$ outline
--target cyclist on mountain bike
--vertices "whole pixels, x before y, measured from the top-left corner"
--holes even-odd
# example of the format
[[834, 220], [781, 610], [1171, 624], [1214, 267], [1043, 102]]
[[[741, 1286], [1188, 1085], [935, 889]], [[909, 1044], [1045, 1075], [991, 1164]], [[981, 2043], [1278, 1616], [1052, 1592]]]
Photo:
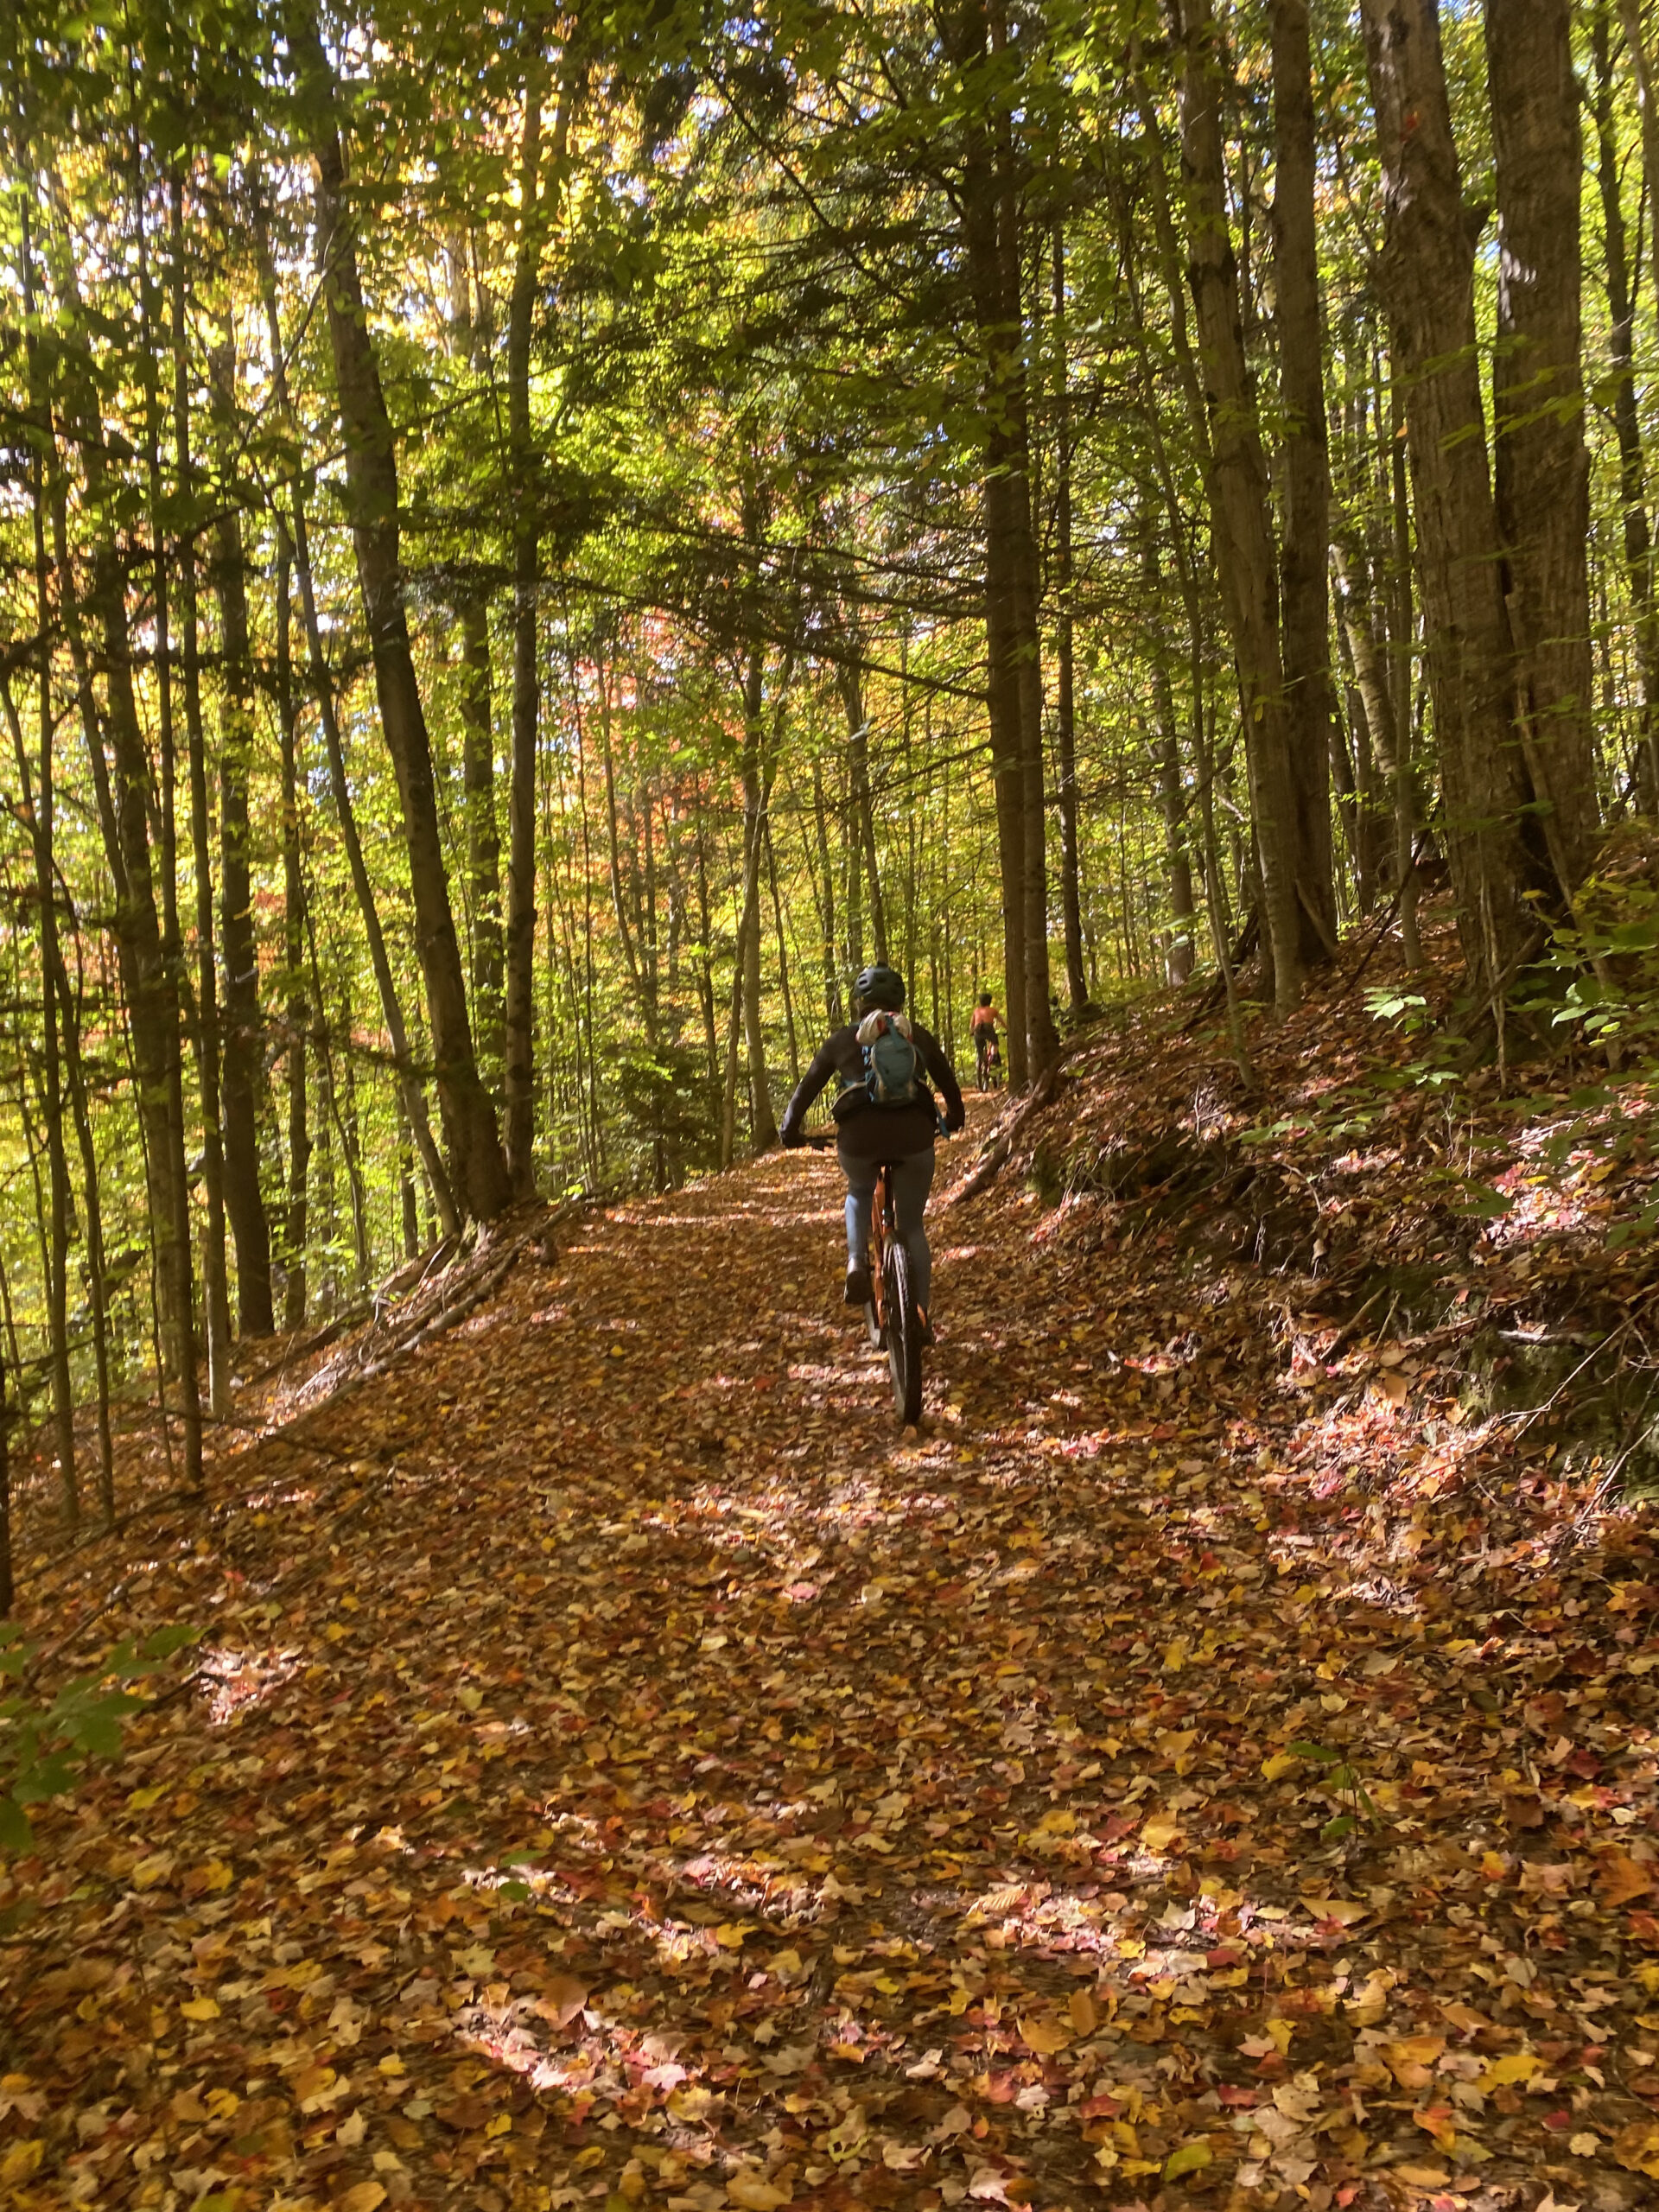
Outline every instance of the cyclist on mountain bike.
[[989, 1068], [1000, 1064], [1001, 1057], [997, 1037], [998, 1027], [1007, 1027], [994, 1004], [993, 995], [988, 991], [982, 991], [979, 995], [969, 1024], [970, 1036], [975, 1046], [978, 1085], [982, 1090], [985, 1088]]
[[[846, 1227], [849, 1256], [844, 1302], [862, 1307], [873, 1296], [868, 1263], [874, 1195], [880, 1166], [892, 1166], [898, 1230], [911, 1256], [915, 1299], [927, 1340], [931, 1261], [922, 1221], [935, 1167], [936, 1105], [924, 1084], [913, 1103], [880, 1105], [871, 1097], [866, 1055], [858, 1033], [872, 1014], [902, 1015], [906, 993], [903, 979], [890, 967], [878, 963], [862, 969], [853, 986], [855, 1020], [837, 1029], [820, 1046], [787, 1107], [779, 1134], [785, 1147], [803, 1146], [804, 1116], [834, 1075], [842, 1086], [836, 1104], [838, 1159], [848, 1184]], [[922, 1065], [944, 1097], [944, 1128], [953, 1134], [963, 1127], [966, 1111], [955, 1073], [937, 1039], [917, 1022], [907, 1030]]]

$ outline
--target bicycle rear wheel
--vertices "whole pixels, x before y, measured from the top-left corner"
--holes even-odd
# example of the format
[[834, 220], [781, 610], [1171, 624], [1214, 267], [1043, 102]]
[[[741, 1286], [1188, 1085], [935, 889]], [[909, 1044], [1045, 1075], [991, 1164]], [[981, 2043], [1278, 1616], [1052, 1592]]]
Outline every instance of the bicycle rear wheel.
[[921, 1326], [912, 1288], [910, 1255], [896, 1237], [888, 1247], [885, 1274], [887, 1338], [895, 1407], [903, 1425], [912, 1425], [920, 1420], [923, 1390]]

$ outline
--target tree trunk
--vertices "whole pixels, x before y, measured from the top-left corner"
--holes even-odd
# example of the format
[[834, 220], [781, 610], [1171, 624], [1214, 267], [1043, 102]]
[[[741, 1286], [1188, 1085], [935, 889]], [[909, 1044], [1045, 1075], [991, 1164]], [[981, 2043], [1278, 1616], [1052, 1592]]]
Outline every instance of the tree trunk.
[[[1339, 525], [1333, 550], [1339, 587], [1338, 608], [1353, 666], [1355, 684], [1364, 718], [1370, 748], [1390, 782], [1395, 830], [1396, 886], [1405, 892], [1412, 869], [1416, 821], [1408, 760], [1402, 755], [1397, 741], [1399, 721], [1376, 613], [1369, 562], [1356, 537]], [[1363, 839], [1367, 834], [1362, 820], [1357, 838]]]
[[[537, 574], [540, 532], [539, 474], [530, 418], [529, 364], [543, 226], [539, 183], [543, 73], [539, 49], [527, 72], [524, 120], [519, 157], [519, 226], [510, 308], [507, 357], [510, 463], [514, 487], [512, 751], [509, 801], [509, 849], [505, 1045], [506, 1161], [513, 1196], [524, 1198], [533, 1193], [535, 1121], [534, 1039], [535, 852], [537, 736], [540, 702]], [[569, 101], [561, 101], [555, 152], [561, 152]]]
[[776, 1143], [777, 1131], [771, 1099], [763, 1022], [760, 887], [766, 809], [770, 799], [771, 772], [766, 756], [763, 719], [766, 658], [764, 645], [758, 642], [750, 646], [744, 696], [744, 744], [741, 768], [743, 795], [743, 899], [739, 969], [752, 1104], [752, 1144], [757, 1154]]
[[1049, 997], [1038, 582], [1030, 501], [1028, 421], [1020, 285], [1019, 212], [1006, 75], [1007, 54], [1002, 0], [959, 0], [941, 22], [947, 52], [968, 92], [961, 130], [957, 201], [964, 265], [980, 354], [988, 709], [996, 803], [1010, 1084], [1019, 1089], [1039, 1077], [1057, 1050]]
[[289, 1194], [283, 1236], [284, 1285], [283, 1327], [291, 1332], [303, 1328], [306, 1313], [309, 1161], [312, 1147], [308, 1121], [308, 1054], [309, 1014], [305, 978], [304, 891], [300, 829], [298, 744], [291, 662], [291, 543], [286, 521], [277, 514], [277, 557], [276, 578], [276, 680], [281, 751], [282, 828], [284, 893], [284, 1016], [286, 1029]]
[[1331, 836], [1330, 767], [1333, 716], [1329, 652], [1328, 583], [1330, 483], [1315, 211], [1316, 156], [1307, 0], [1273, 0], [1271, 25], [1274, 138], [1273, 231], [1280, 385], [1284, 419], [1282, 457], [1282, 525], [1280, 567], [1283, 664], [1295, 825], [1295, 876], [1301, 915], [1298, 951], [1303, 968], [1319, 964], [1334, 948], [1336, 926]]
[[224, 969], [224, 1021], [221, 1080], [226, 1208], [236, 1248], [238, 1328], [241, 1334], [267, 1335], [274, 1329], [269, 1225], [260, 1186], [257, 1092], [263, 1084], [264, 1061], [257, 985], [257, 957], [251, 907], [249, 791], [253, 734], [251, 661], [240, 523], [228, 474], [234, 448], [234, 351], [228, 338], [212, 351], [210, 368], [222, 477], [214, 542], [213, 582], [220, 618], [221, 701], [219, 733], [220, 944]]
[[[448, 1174], [431, 1129], [423, 1088], [410, 1055], [408, 1033], [356, 823], [346, 774], [342, 744], [316, 601], [305, 505], [297, 480], [292, 486], [292, 542], [311, 672], [341, 835], [397, 1075], [398, 1091], [437, 1208], [442, 1232], [447, 1238], [459, 1233], [460, 1216]], [[273, 271], [262, 234], [257, 242], [276, 403], [284, 417], [291, 417]], [[316, 1001], [317, 1035], [326, 1027], [326, 1005], [320, 995]], [[309, 926], [309, 903], [302, 899], [301, 910]]]
[[[156, 1293], [168, 1361], [179, 1383], [186, 1487], [199, 1493], [202, 1480], [200, 1412], [196, 1368], [188, 1185], [185, 1155], [181, 1040], [175, 973], [167, 957], [156, 899], [149, 832], [155, 793], [133, 684], [133, 653], [103, 427], [93, 395], [77, 379], [68, 390], [73, 432], [85, 471], [85, 513], [95, 532], [88, 602], [99, 637], [98, 658], [105, 680], [108, 759], [79, 619], [60, 473], [52, 500], [61, 626], [68, 632], [114, 900], [114, 932], [126, 1008], [156, 1260]], [[57, 287], [67, 311], [79, 315], [76, 270], [67, 238], [55, 239]]]
[[1511, 636], [1516, 657], [1517, 721], [1560, 891], [1568, 898], [1591, 861], [1599, 819], [1591, 718], [1593, 685], [1587, 562], [1590, 519], [1580, 349], [1580, 140], [1571, 45], [1571, 0], [1485, 0], [1486, 47], [1499, 209], [1498, 321], [1493, 365], [1495, 498], [1498, 528], [1506, 552]]
[[1227, 211], [1220, 107], [1225, 63], [1208, 0], [1185, 0], [1180, 102], [1183, 169], [1187, 214], [1188, 268], [1211, 431], [1206, 481], [1217, 572], [1235, 660], [1275, 1004], [1281, 1014], [1294, 1007], [1300, 995], [1303, 910], [1299, 893], [1296, 793], [1277, 617], [1274, 556], [1267, 471], [1243, 337], [1238, 280]]
[[98, 1166], [80, 1042], [80, 1008], [72, 990], [60, 948], [55, 982], [62, 1021], [63, 1058], [81, 1164], [86, 1228], [86, 1268], [93, 1335], [100, 1510], [105, 1528], [114, 1525], [116, 1508], [111, 1408], [107, 1269]]
[[[1022, 292], [1022, 199], [1014, 155], [1011, 101], [1005, 97], [995, 107], [995, 233], [1000, 399], [1006, 410], [1007, 430], [1007, 532], [1014, 686], [1018, 696], [1023, 842], [1022, 928], [1027, 1074], [1033, 1083], [1041, 1078], [1058, 1057], [1049, 957], [1040, 567], [1033, 509]], [[1006, 0], [991, 0], [987, 10], [992, 55], [1000, 69], [1009, 53]]]
[[812, 768], [815, 823], [822, 890], [822, 934], [824, 995], [826, 1019], [831, 1029], [840, 1026], [843, 1018], [840, 975], [836, 956], [835, 884], [821, 762], [815, 757]]
[[1604, 265], [1608, 305], [1612, 413], [1618, 445], [1622, 539], [1642, 693], [1636, 785], [1644, 812], [1659, 812], [1659, 626], [1656, 619], [1651, 531], [1645, 494], [1645, 467], [1634, 374], [1635, 285], [1624, 219], [1608, 10], [1604, 6], [1594, 14], [1592, 41], [1595, 68], [1593, 111], [1598, 138], [1598, 181], [1603, 215]]
[[1178, 988], [1191, 978], [1195, 954], [1194, 929], [1195, 901], [1173, 696], [1167, 671], [1160, 659], [1153, 668], [1154, 705], [1156, 736], [1155, 751], [1160, 807], [1163, 820], [1173, 928], [1164, 957], [1166, 982]]
[[1064, 226], [1056, 221], [1052, 242], [1053, 330], [1055, 429], [1054, 582], [1056, 602], [1056, 753], [1060, 841], [1060, 892], [1065, 940], [1068, 1002], [1073, 1016], [1080, 1014], [1089, 1001], [1082, 930], [1075, 718], [1071, 430], [1066, 332], [1066, 284]]
[[487, 600], [480, 590], [467, 590], [458, 604], [462, 655], [461, 716], [462, 729], [462, 779], [470, 895], [474, 918], [472, 976], [474, 1016], [480, 1059], [487, 1068], [499, 1066], [503, 1051], [503, 929], [493, 722], [493, 687]]
[[[849, 869], [855, 872], [868, 891], [868, 906], [860, 899], [859, 909], [869, 916], [873, 959], [885, 965], [889, 957], [886, 912], [876, 844], [868, 759], [868, 722], [863, 690], [861, 643], [855, 626], [847, 626], [848, 655], [838, 663], [837, 676], [847, 718], [849, 790]], [[858, 965], [862, 966], [861, 953], [857, 953]]]
[[[292, 0], [287, 13], [289, 46], [298, 73], [316, 169], [315, 208], [318, 248], [346, 460], [346, 494], [363, 605], [370, 636], [383, 731], [397, 775], [410, 860], [417, 950], [427, 992], [438, 1095], [458, 1195], [471, 1215], [490, 1220], [509, 1204], [514, 1192], [490, 1099], [480, 1077], [473, 1049], [465, 977], [450, 906], [429, 736], [410, 647], [400, 551], [397, 454], [366, 316], [338, 129], [334, 86], [309, 0]], [[507, 957], [513, 957], [512, 915]]]
[[[52, 690], [52, 618], [44, 458], [37, 442], [30, 461], [32, 543], [37, 635], [37, 779], [31, 792], [27, 741], [8, 685], [3, 700], [12, 736], [22, 803], [31, 831], [41, 946], [41, 1081], [49, 1170], [49, 1242], [47, 1302], [54, 1419], [57, 1426], [60, 1489], [70, 1531], [78, 1526], [79, 1509], [74, 1431], [74, 1396], [68, 1344], [68, 1281], [71, 1197], [64, 1133], [56, 978], [60, 965], [54, 855], [54, 713]], [[22, 289], [27, 318], [24, 337], [31, 401], [37, 413], [44, 413], [45, 384], [38, 348], [29, 213], [26, 203], [20, 205]]]
[[1465, 207], [1442, 60], [1436, 0], [1361, 0], [1384, 188], [1386, 235], [1379, 276], [1392, 329], [1394, 375], [1403, 386], [1428, 676], [1442, 779], [1442, 841], [1459, 907], [1459, 931], [1473, 993], [1501, 1020], [1501, 995], [1537, 930], [1523, 894], [1541, 873], [1523, 843], [1521, 810], [1532, 798], [1513, 727], [1513, 662], [1489, 470], [1473, 292], [1474, 229]]
[[202, 1179], [207, 1201], [203, 1246], [203, 1291], [209, 1408], [215, 1419], [223, 1418], [229, 1408], [230, 1325], [217, 976], [204, 731], [201, 701], [194, 517], [195, 487], [191, 435], [187, 287], [182, 182], [175, 173], [170, 183], [172, 327], [175, 473], [181, 496], [190, 503], [190, 528], [182, 533], [178, 548], [179, 607], [197, 931], [196, 1048], [202, 1122]]

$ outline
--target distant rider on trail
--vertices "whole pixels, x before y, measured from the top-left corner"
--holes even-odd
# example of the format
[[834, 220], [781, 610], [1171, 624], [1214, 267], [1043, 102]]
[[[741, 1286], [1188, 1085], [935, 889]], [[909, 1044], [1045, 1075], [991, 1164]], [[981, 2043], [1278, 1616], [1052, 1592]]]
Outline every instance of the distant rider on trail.
[[970, 1020], [969, 1033], [976, 1049], [977, 1085], [982, 1090], [986, 1088], [989, 1069], [1000, 1064], [1001, 1056], [998, 1038], [999, 1027], [1005, 1027], [989, 991], [981, 991]]
[[923, 1076], [931, 1077], [944, 1100], [944, 1128], [950, 1134], [963, 1128], [966, 1113], [957, 1077], [935, 1037], [904, 1015], [905, 982], [893, 969], [880, 963], [862, 969], [853, 986], [855, 1021], [836, 1029], [820, 1046], [786, 1109], [779, 1135], [785, 1147], [804, 1145], [804, 1117], [833, 1075], [842, 1085], [831, 1110], [837, 1124], [837, 1154], [848, 1186], [845, 1220], [849, 1257], [844, 1302], [862, 1307], [873, 1295], [868, 1265], [873, 1203], [879, 1170], [885, 1162], [893, 1169], [897, 1227], [911, 1257], [916, 1303], [925, 1331], [931, 1300], [931, 1257], [924, 1227], [925, 1211], [934, 1173], [938, 1109]]

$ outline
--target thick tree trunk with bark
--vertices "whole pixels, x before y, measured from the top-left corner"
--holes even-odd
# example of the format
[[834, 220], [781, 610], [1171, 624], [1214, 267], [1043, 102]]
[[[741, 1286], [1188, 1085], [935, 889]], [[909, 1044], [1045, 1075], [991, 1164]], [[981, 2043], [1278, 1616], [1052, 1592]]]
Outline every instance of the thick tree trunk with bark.
[[1592, 35], [1598, 184], [1603, 214], [1604, 270], [1610, 324], [1608, 340], [1613, 416], [1618, 448], [1622, 540], [1643, 694], [1635, 785], [1644, 812], [1659, 811], [1659, 623], [1656, 622], [1652, 539], [1645, 490], [1645, 464], [1634, 375], [1634, 277], [1624, 208], [1608, 9], [1603, 6], [1593, 17]]
[[1619, 170], [1619, 137], [1612, 98], [1612, 42], [1606, 7], [1600, 7], [1591, 29], [1591, 48], [1595, 57], [1595, 170], [1601, 201], [1602, 266], [1608, 292], [1608, 365], [1612, 372], [1612, 426], [1619, 443], [1619, 522], [1624, 544], [1624, 563], [1637, 635], [1637, 667], [1642, 674], [1642, 728], [1637, 750], [1637, 788], [1646, 815], [1659, 810], [1659, 626], [1655, 621], [1655, 577], [1652, 574], [1652, 527], [1648, 520], [1648, 481], [1635, 379], [1635, 288]]
[[958, 162], [960, 226], [967, 280], [981, 356], [988, 708], [997, 810], [1010, 1084], [1017, 1089], [1039, 1077], [1058, 1052], [1050, 1001], [1039, 566], [1031, 502], [1029, 429], [1020, 276], [1020, 194], [1005, 72], [1007, 51], [1006, 11], [999, 0], [961, 0], [941, 22], [950, 60], [978, 99], [962, 125]]
[[1208, 0], [1185, 0], [1181, 111], [1182, 161], [1187, 222], [1188, 272], [1210, 429], [1206, 480], [1215, 563], [1236, 673], [1275, 1004], [1282, 1014], [1294, 1007], [1300, 995], [1303, 909], [1297, 888], [1297, 808], [1277, 614], [1276, 573], [1267, 470], [1243, 342], [1237, 271], [1228, 219], [1220, 107], [1225, 63]]
[[1498, 528], [1508, 557], [1508, 590], [1520, 731], [1555, 872], [1569, 896], [1591, 861], [1599, 820], [1592, 732], [1592, 677], [1587, 556], [1590, 521], [1580, 346], [1580, 138], [1571, 47], [1570, 0], [1485, 0], [1486, 43], [1499, 212], [1498, 323], [1493, 365], [1495, 493]]
[[1543, 874], [1523, 842], [1521, 810], [1533, 797], [1513, 722], [1514, 667], [1489, 468], [1473, 296], [1474, 225], [1465, 207], [1450, 118], [1435, 0], [1361, 0], [1385, 195], [1386, 232], [1380, 277], [1392, 330], [1394, 375], [1403, 384], [1428, 675], [1440, 766], [1443, 807], [1440, 835], [1458, 902], [1460, 936], [1476, 999], [1494, 1006], [1537, 929], [1522, 894]]
[[347, 500], [384, 734], [396, 770], [409, 855], [418, 956], [426, 988], [438, 1094], [456, 1190], [468, 1213], [486, 1221], [503, 1211], [514, 1193], [493, 1108], [474, 1054], [464, 972], [449, 900], [429, 736], [410, 647], [400, 551], [397, 456], [366, 316], [336, 119], [335, 89], [308, 0], [294, 0], [288, 14], [289, 44], [299, 76], [316, 173], [315, 207], [319, 253], [346, 460]]
[[[257, 1120], [264, 1060], [258, 996], [257, 960], [251, 906], [249, 788], [253, 740], [252, 671], [240, 521], [226, 481], [221, 484], [220, 512], [214, 533], [213, 585], [219, 613], [221, 691], [219, 754], [220, 845], [220, 945], [224, 968], [221, 1085], [226, 1209], [236, 1249], [239, 1333], [264, 1335], [274, 1329], [270, 1230], [260, 1186]], [[227, 466], [234, 451], [234, 357], [228, 340], [213, 349], [211, 372], [221, 469]]]
[[1072, 504], [1072, 443], [1066, 334], [1067, 300], [1064, 228], [1055, 224], [1052, 250], [1055, 461], [1053, 575], [1056, 598], [1056, 759], [1060, 837], [1060, 889], [1069, 1006], [1073, 1016], [1082, 1014], [1089, 997], [1082, 929], [1078, 807], [1076, 760]]
[[1328, 583], [1330, 485], [1315, 213], [1316, 155], [1307, 0], [1273, 0], [1271, 24], [1275, 169], [1272, 224], [1281, 395], [1284, 414], [1280, 576], [1282, 652], [1295, 823], [1295, 882], [1301, 915], [1299, 951], [1303, 966], [1317, 965], [1334, 950], [1336, 921], [1331, 837], [1330, 766], [1334, 706], [1329, 660]]
[[[1402, 775], [1396, 742], [1397, 720], [1384, 644], [1378, 623], [1369, 563], [1355, 536], [1341, 528], [1334, 550], [1338, 584], [1338, 609], [1353, 669], [1354, 681], [1370, 751], [1389, 779], [1398, 828], [1395, 855], [1401, 878], [1408, 866], [1416, 825], [1408, 772]], [[1356, 830], [1356, 865], [1363, 880], [1370, 873], [1370, 831], [1363, 812]]]

